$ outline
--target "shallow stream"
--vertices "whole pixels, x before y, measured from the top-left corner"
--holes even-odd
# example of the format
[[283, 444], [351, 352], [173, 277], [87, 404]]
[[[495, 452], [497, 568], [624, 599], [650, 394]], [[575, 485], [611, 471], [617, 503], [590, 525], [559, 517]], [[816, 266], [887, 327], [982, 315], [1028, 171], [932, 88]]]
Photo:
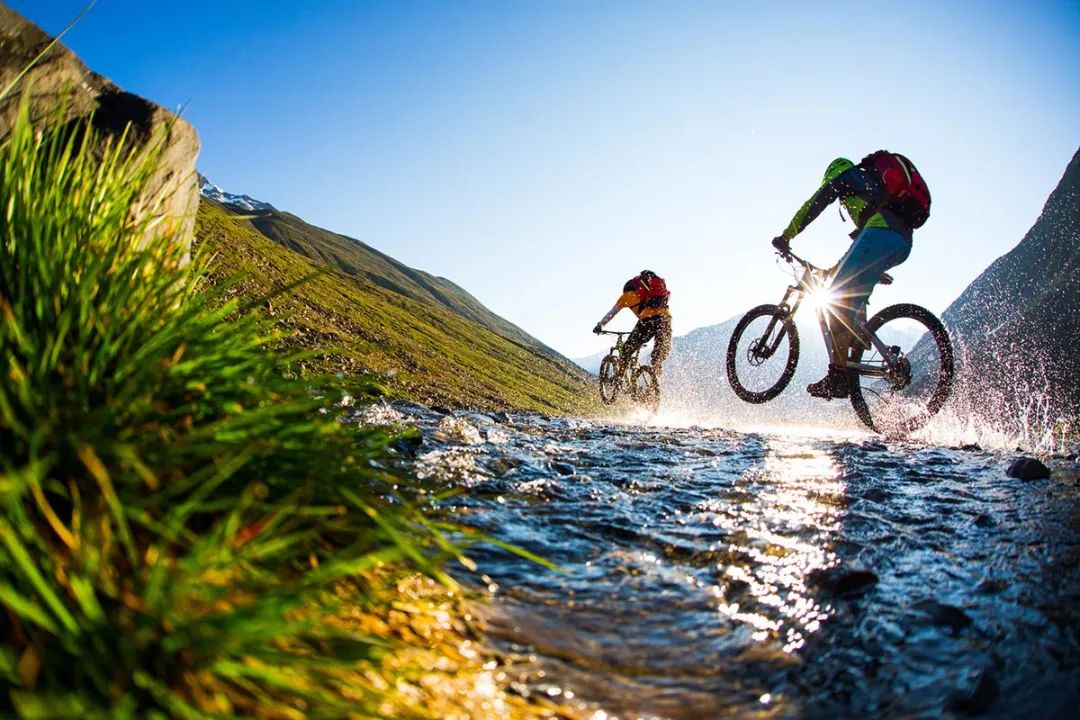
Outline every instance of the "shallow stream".
[[1073, 717], [1080, 702], [1080, 500], [1075, 457], [1051, 460], [1052, 478], [1022, 482], [1004, 472], [1016, 453], [940, 447], [794, 428], [755, 432], [550, 418], [538, 415], [447, 413], [405, 405], [373, 412], [420, 427], [424, 440], [406, 452], [410, 466], [439, 486], [467, 490], [440, 503], [456, 520], [557, 563], [558, 572], [489, 545], [471, 550], [480, 572], [458, 576], [491, 591], [490, 637], [514, 663], [514, 689], [578, 706], [594, 718], [851, 717]]

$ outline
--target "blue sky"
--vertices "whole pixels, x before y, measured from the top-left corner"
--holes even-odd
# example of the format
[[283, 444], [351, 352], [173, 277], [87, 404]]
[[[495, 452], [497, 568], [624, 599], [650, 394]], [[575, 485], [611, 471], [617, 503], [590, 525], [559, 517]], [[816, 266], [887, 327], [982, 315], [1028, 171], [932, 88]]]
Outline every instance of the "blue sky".
[[[892, 286], [876, 290], [871, 307], [912, 300], [940, 313], [987, 265], [1023, 238], [1080, 142], [1080, 2], [632, 2], [503, 0], [498, 2], [194, 1], [174, 4], [102, 0], [65, 40], [95, 70], [128, 89], [183, 111], [202, 136], [201, 171], [226, 190], [256, 196], [318, 225], [358, 238], [410, 265], [453, 279], [497, 312], [569, 356], [587, 355], [606, 346], [589, 332], [630, 276], [647, 267], [668, 278], [677, 335], [725, 319], [759, 303], [778, 301], [787, 280], [770, 255], [769, 243], [816, 187], [827, 163], [839, 154], [857, 159], [880, 146], [911, 156], [931, 185], [934, 211]], [[794, 245], [812, 260], [830, 265], [845, 249], [847, 228], [830, 209]], [[8, 5], [55, 33], [83, 8], [82, 0], [8, 0]], [[627, 310], [611, 327], [632, 325]]]

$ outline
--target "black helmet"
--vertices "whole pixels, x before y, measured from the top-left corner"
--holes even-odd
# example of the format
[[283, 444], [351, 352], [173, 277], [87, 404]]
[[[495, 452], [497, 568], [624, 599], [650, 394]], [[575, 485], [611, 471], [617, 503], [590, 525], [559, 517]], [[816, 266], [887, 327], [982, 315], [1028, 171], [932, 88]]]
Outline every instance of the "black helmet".
[[639, 282], [639, 278], [632, 278], [625, 283], [623, 288], [623, 292], [636, 291], [638, 288]]

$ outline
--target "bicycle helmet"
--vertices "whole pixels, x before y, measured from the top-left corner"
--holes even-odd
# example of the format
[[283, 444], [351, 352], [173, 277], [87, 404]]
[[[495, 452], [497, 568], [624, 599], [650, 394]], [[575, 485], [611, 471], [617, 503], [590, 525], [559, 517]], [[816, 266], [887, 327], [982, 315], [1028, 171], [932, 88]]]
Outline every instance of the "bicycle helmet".
[[823, 185], [854, 166], [853, 162], [846, 158], [838, 157], [831, 162], [827, 168], [823, 177], [822, 183]]

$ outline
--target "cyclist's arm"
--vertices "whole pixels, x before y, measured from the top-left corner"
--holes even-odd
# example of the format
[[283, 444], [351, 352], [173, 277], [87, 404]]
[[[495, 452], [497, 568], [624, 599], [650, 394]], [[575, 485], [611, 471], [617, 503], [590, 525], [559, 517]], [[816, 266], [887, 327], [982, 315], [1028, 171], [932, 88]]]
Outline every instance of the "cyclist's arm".
[[782, 233], [783, 237], [789, 241], [800, 233], [815, 219], [820, 215], [823, 210], [840, 196], [839, 188], [837, 182], [844, 174], [827, 183], [823, 184], [810, 199], [805, 202]]
[[[829, 205], [838, 198], [845, 198], [853, 195], [860, 199], [865, 209], [866, 199], [874, 197], [881, 191], [870, 174], [856, 166], [842, 173], [828, 183], [821, 186], [818, 190], [800, 209], [781, 235], [789, 241], [804, 230]], [[852, 218], [858, 223], [859, 218]]]
[[601, 320], [599, 325], [606, 325], [621, 309], [637, 305], [639, 301], [636, 293], [632, 291], [626, 291], [618, 299], [616, 303]]

